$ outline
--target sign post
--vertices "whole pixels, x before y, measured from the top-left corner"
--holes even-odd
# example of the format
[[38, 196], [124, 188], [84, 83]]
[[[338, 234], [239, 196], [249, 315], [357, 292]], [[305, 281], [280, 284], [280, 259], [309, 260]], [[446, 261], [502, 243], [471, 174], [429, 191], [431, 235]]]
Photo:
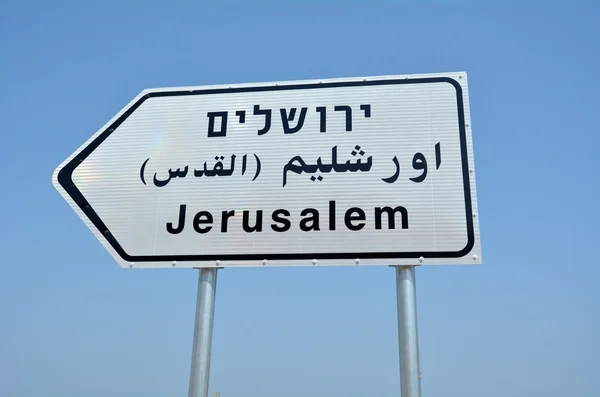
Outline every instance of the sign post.
[[217, 273], [218, 269], [214, 268], [200, 268], [199, 274], [195, 321], [189, 391], [189, 397], [208, 397], [211, 353], [214, 316], [216, 293]]
[[420, 396], [414, 265], [481, 264], [481, 252], [467, 77], [465, 72], [149, 89], [143, 91], [61, 164], [54, 172], [52, 183], [122, 268], [200, 268], [200, 273], [189, 397], [207, 397], [217, 268], [281, 266], [396, 266], [402, 397]]
[[417, 311], [416, 297], [415, 266], [395, 266], [396, 274], [397, 303], [398, 317], [398, 327], [400, 370], [401, 397], [421, 397], [418, 334]]

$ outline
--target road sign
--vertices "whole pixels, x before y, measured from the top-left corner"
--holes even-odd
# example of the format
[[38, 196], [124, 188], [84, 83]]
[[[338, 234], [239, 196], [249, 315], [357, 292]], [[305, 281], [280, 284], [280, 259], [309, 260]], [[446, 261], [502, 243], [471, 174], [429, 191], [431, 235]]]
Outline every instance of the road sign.
[[457, 264], [481, 263], [480, 244], [466, 73], [451, 73], [210, 86], [146, 89], [59, 166], [53, 178], [56, 187], [122, 267], [197, 267], [226, 266]]

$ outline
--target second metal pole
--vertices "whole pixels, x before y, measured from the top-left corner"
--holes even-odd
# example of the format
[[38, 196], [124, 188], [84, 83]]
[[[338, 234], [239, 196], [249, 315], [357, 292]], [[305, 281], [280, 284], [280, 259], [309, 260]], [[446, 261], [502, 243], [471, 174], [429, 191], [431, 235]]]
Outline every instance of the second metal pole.
[[420, 372], [416, 299], [415, 266], [396, 266], [396, 272], [397, 301], [398, 315], [398, 324], [400, 367], [401, 397], [421, 397]]
[[199, 276], [196, 309], [192, 356], [189, 391], [189, 397], [208, 397], [208, 392], [210, 369], [211, 350], [214, 318], [217, 275], [217, 268], [201, 268], [199, 271]]

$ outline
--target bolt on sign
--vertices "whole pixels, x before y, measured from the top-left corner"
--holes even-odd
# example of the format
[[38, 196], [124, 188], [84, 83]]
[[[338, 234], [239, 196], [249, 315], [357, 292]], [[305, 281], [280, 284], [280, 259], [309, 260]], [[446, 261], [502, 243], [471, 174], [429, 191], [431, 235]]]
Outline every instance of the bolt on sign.
[[122, 267], [188, 267], [449, 264], [481, 263], [481, 255], [468, 94], [467, 75], [462, 73], [411, 75], [151, 89], [144, 90], [59, 166], [52, 178], [57, 189]]

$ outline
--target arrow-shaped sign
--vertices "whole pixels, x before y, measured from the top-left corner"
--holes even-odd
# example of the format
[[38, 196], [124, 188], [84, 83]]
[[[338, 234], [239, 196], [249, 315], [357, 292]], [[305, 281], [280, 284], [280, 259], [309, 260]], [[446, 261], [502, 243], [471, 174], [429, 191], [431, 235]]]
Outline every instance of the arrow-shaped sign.
[[477, 222], [466, 77], [462, 72], [440, 75], [399, 76], [145, 90], [58, 167], [54, 174], [54, 185], [122, 267], [178, 267], [272, 265], [480, 263], [479, 227]]

